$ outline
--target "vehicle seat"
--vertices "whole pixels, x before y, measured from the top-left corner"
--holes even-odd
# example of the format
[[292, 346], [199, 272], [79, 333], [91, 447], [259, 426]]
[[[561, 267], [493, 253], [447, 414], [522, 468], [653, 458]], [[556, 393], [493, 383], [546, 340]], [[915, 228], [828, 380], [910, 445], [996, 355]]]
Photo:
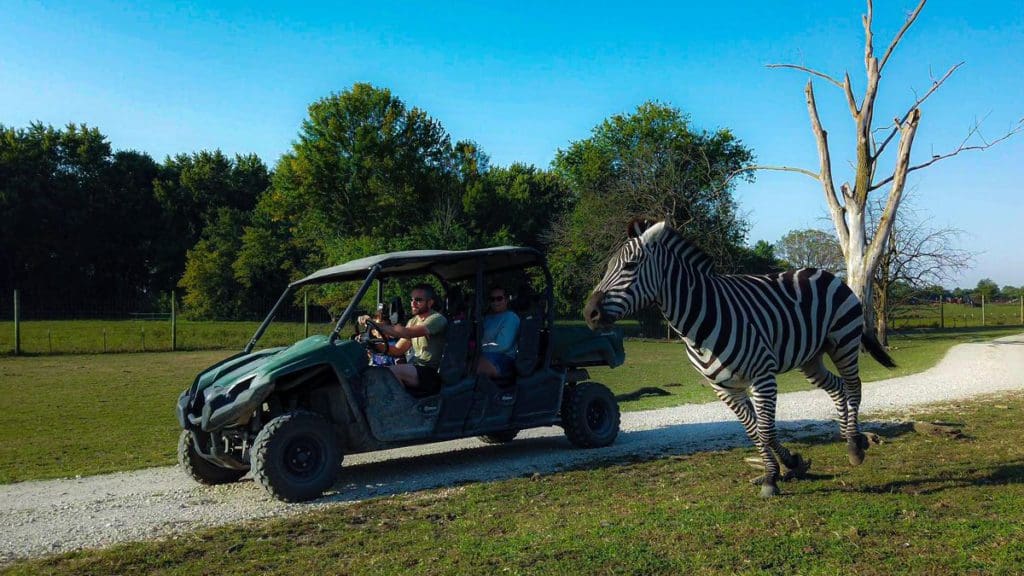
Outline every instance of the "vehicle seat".
[[537, 296], [531, 292], [525, 292], [518, 299], [517, 306], [520, 322], [517, 344], [518, 350], [515, 364], [517, 376], [529, 376], [536, 370], [541, 360], [544, 325], [544, 310]]
[[458, 319], [465, 319], [468, 315], [467, 313], [466, 298], [460, 286], [452, 286], [447, 289], [445, 300], [444, 314], [449, 320]]
[[446, 340], [439, 367], [439, 373], [443, 383], [450, 384], [458, 382], [465, 376], [466, 372], [471, 331], [469, 322], [465, 319], [449, 320], [446, 332]]

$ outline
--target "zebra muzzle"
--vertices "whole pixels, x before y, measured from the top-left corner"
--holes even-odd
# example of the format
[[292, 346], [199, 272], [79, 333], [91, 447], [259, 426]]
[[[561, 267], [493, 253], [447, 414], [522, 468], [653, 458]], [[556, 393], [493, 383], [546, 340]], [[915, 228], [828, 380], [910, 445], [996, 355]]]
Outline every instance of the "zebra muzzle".
[[602, 304], [604, 297], [604, 292], [600, 291], [595, 291], [588, 300], [583, 311], [584, 318], [588, 326], [593, 330], [607, 327], [610, 323], [604, 313], [602, 308]]

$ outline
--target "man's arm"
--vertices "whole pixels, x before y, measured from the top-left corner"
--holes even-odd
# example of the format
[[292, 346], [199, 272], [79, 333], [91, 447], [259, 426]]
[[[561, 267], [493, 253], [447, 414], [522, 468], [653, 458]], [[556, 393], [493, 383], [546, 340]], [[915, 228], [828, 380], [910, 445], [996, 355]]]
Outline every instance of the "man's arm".
[[405, 339], [410, 339], [418, 337], [422, 337], [430, 335], [427, 324], [420, 324], [412, 327], [396, 325], [382, 325], [381, 330], [387, 336]]
[[403, 338], [399, 340], [394, 344], [388, 346], [387, 354], [391, 356], [398, 356], [396, 357], [404, 356], [411, 346], [411, 340]]

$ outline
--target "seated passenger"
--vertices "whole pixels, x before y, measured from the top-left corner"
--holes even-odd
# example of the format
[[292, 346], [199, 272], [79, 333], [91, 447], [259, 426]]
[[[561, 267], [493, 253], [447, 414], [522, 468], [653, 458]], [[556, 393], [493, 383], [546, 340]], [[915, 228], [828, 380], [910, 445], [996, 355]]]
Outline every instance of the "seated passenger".
[[[394, 345], [389, 345], [387, 352], [390, 356], [398, 357], [403, 356], [411, 349], [414, 355], [409, 364], [397, 364], [388, 367], [405, 388], [417, 396], [426, 396], [440, 391], [441, 381], [438, 370], [444, 346], [447, 321], [441, 314], [432, 309], [437, 299], [433, 287], [428, 284], [418, 284], [411, 292], [411, 317], [405, 326], [395, 325], [381, 325], [380, 330], [386, 338], [400, 338]], [[359, 324], [364, 325], [369, 316], [362, 316], [358, 318]]]
[[489, 312], [484, 319], [483, 333], [481, 345], [481, 354], [477, 367], [477, 372], [492, 378], [510, 376], [515, 372], [516, 343], [520, 320], [517, 314], [508, 309], [508, 297], [505, 290], [499, 286], [490, 290]]
[[[374, 346], [374, 350], [368, 351], [369, 361], [372, 366], [391, 366], [396, 364], [396, 358], [388, 354], [387, 350], [383, 348], [384, 344], [382, 343]], [[383, 306], [381, 303], [373, 319], [378, 325], [391, 325], [392, 323], [388, 315], [384, 314]], [[379, 331], [370, 329], [365, 335], [366, 338], [386, 339]], [[389, 347], [397, 343], [397, 339], [391, 338], [387, 338], [387, 343]]]

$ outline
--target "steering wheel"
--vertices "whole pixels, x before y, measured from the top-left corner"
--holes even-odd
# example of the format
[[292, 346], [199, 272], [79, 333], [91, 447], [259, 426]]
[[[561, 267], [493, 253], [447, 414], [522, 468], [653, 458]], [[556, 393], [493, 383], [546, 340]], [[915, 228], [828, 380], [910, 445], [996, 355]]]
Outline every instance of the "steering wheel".
[[387, 338], [382, 336], [378, 337], [372, 336], [373, 332], [383, 335], [384, 333], [378, 323], [372, 320], [368, 319], [365, 321], [366, 327], [366, 339], [363, 341], [367, 348], [374, 352], [380, 352], [377, 348], [378, 345], [383, 345], [388, 346], [389, 342]]

